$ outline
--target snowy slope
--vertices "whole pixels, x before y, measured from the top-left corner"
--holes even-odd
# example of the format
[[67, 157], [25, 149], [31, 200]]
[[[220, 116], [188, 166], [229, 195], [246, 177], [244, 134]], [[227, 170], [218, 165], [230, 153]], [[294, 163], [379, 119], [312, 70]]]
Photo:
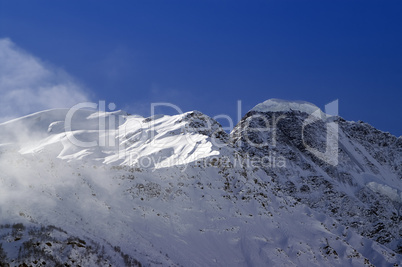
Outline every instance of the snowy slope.
[[[400, 161], [399, 152], [389, 152], [384, 156], [391, 167], [379, 167], [380, 175], [368, 171], [358, 172], [359, 167], [367, 168], [363, 157], [371, 159], [380, 155], [376, 146], [377, 154], [369, 153], [362, 143], [348, 137], [353, 131], [342, 131], [341, 141], [349, 158], [340, 167], [352, 176], [352, 183], [338, 181], [334, 183], [323, 167], [309, 160], [310, 167], [304, 170], [308, 156], [282, 136], [277, 145], [278, 153], [286, 151], [295, 157], [285, 170], [248, 165], [247, 155], [267, 152], [266, 148], [240, 147], [236, 140], [241, 137], [241, 123], [229, 137], [216, 121], [197, 111], [173, 116], [158, 115], [151, 118], [128, 115], [121, 111], [109, 113], [80, 110], [73, 115], [70, 132], [65, 130], [67, 110], [48, 110], [17, 119], [0, 125], [0, 245], [0, 262], [7, 262], [14, 266], [24, 262], [28, 264], [45, 261], [49, 264], [61, 263], [89, 265], [95, 262], [115, 266], [131, 265], [196, 266], [347, 266], [385, 266], [401, 264], [402, 257], [394, 251], [396, 245], [384, 246], [345, 221], [326, 211], [332, 205], [318, 191], [303, 198], [296, 182], [300, 180], [313, 191], [311, 184], [302, 179], [314, 175], [335, 185], [335, 191], [355, 196], [359, 189], [364, 188], [376, 196], [375, 200], [388, 205], [387, 194], [395, 200], [400, 191], [400, 175], [391, 168]], [[26, 244], [38, 243], [36, 252], [29, 252]], [[259, 111], [268, 116], [273, 112], [272, 108]], [[346, 198], [335, 194], [336, 204]], [[292, 191], [288, 181], [293, 181], [296, 190]], [[353, 151], [357, 142], [361, 153]], [[353, 218], [367, 219], [360, 214], [356, 214]], [[49, 237], [38, 234], [39, 228]], [[388, 160], [390, 153], [395, 158]]]
[[[173, 165], [187, 164], [198, 159], [219, 154], [218, 148], [224, 146], [228, 136], [220, 127], [217, 122], [197, 111], [189, 112], [181, 115], [171, 116], [158, 115], [148, 118], [144, 118], [140, 116], [128, 116], [122, 111], [107, 113], [88, 110], [77, 110], [71, 120], [71, 124], [66, 122], [67, 110], [60, 109], [41, 112], [5, 123], [0, 124], [0, 137], [4, 147], [10, 144], [19, 144], [19, 152], [23, 154], [50, 153], [61, 159], [67, 160], [85, 160], [122, 165], [134, 165], [139, 164], [150, 167], [167, 167]], [[156, 161], [148, 162], [144, 157], [152, 158]], [[71, 125], [69, 132], [66, 128], [66, 124]]]

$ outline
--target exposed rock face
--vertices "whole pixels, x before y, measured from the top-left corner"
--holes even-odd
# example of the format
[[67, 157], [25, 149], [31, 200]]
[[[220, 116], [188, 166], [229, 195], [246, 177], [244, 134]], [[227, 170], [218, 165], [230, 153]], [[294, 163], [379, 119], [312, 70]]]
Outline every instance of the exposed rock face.
[[[401, 197], [402, 171], [402, 137], [398, 138], [388, 133], [382, 132], [363, 122], [349, 122], [339, 117], [333, 117], [303, 126], [310, 114], [297, 110], [272, 111], [268, 110], [258, 111], [251, 110], [246, 115], [231, 133], [231, 141], [234, 147], [241, 153], [261, 157], [270, 157], [277, 161], [281, 158], [285, 158], [286, 166], [268, 165], [262, 164], [261, 168], [272, 178], [278, 189], [293, 197], [299, 201], [334, 218], [346, 226], [352, 227], [360, 234], [388, 246], [398, 253], [402, 253], [402, 230], [401, 226], [402, 218], [401, 209], [402, 201]], [[339, 139], [337, 153], [338, 161], [335, 167], [315, 155], [306, 148], [311, 147], [324, 153], [326, 149], [327, 129], [326, 124], [330, 120], [338, 125]], [[368, 183], [373, 183], [393, 190], [397, 197], [392, 197], [385, 191], [373, 190]]]

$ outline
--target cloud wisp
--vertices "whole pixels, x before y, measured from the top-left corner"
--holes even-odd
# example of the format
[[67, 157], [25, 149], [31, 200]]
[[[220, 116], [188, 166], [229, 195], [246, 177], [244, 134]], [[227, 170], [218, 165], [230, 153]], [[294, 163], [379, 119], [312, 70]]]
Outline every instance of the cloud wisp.
[[43, 110], [55, 108], [69, 108], [78, 103], [87, 101], [88, 97], [82, 86], [63, 70], [50, 66], [38, 58], [21, 49], [8, 38], [2, 38], [0, 42], [0, 122], [20, 116]]

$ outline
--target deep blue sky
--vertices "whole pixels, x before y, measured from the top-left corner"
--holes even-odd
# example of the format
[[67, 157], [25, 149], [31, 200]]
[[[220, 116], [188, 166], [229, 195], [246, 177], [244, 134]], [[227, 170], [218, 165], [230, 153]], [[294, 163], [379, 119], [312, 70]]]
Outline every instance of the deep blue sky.
[[402, 1], [344, 1], [340, 0], [298, 1], [279, 0], [243, 1], [226, 0], [140, 1], [60, 0], [38, 1], [0, 0], [0, 38], [7, 37], [20, 47], [46, 62], [62, 68], [76, 78], [90, 90], [92, 100], [96, 101], [100, 99], [116, 103], [117, 108], [149, 116], [150, 102], [167, 101], [177, 105], [185, 111], [199, 110], [211, 116], [225, 113], [236, 119], [236, 100], [242, 100], [243, 114], [255, 105], [269, 98], [277, 98], [309, 101], [321, 107], [335, 99], [339, 99], [339, 114], [347, 120], [363, 120], [382, 130], [398, 135], [402, 135]]

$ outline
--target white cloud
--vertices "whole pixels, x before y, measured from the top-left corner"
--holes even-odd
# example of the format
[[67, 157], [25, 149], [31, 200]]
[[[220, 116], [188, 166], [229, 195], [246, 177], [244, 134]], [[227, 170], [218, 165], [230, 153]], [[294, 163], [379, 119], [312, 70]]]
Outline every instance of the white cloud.
[[87, 101], [87, 96], [82, 87], [70, 76], [62, 70], [50, 66], [39, 59], [17, 47], [11, 40], [6, 38], [0, 40], [0, 121], [47, 109], [58, 108], [68, 108], [80, 102]]

